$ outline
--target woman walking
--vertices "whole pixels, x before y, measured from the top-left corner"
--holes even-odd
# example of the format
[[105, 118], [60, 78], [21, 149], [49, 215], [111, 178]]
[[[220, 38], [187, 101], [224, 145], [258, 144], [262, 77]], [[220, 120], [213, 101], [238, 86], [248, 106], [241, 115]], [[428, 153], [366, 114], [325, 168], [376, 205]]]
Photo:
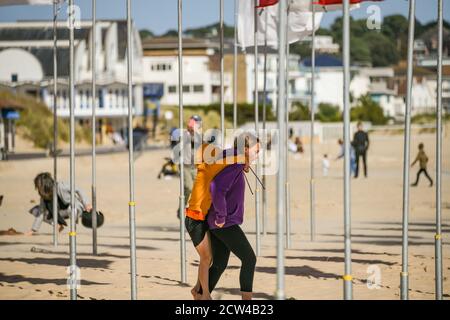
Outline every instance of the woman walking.
[[245, 155], [245, 162], [232, 164], [223, 169], [212, 181], [210, 187], [212, 199], [212, 204], [208, 214], [207, 219], [211, 235], [211, 244], [213, 260], [213, 264], [209, 270], [209, 289], [210, 293], [214, 289], [227, 266], [230, 254], [232, 251], [242, 262], [239, 279], [241, 294], [243, 300], [252, 300], [253, 282], [256, 260], [256, 256], [248, 240], [240, 227], [243, 221], [244, 209], [245, 179], [245, 173], [249, 171], [251, 162], [256, 158], [260, 148], [258, 138], [252, 134], [244, 133], [237, 138], [235, 142], [235, 149], [237, 153]]

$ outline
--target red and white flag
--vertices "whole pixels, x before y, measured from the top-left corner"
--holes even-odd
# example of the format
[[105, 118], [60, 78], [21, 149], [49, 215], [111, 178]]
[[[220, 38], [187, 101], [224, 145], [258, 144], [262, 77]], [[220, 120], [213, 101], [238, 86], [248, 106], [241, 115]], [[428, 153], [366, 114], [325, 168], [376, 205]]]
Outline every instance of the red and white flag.
[[[308, 10], [298, 10], [292, 7], [289, 11], [288, 42], [292, 43], [303, 39], [312, 33], [313, 29], [317, 29], [320, 25], [322, 15], [321, 11], [315, 14], [315, 26], [312, 25], [312, 13]], [[267, 28], [267, 44], [272, 47], [278, 47], [278, 2], [276, 4], [266, 7], [259, 11], [257, 18], [258, 33], [257, 44], [262, 46], [265, 42], [265, 34]], [[240, 0], [238, 10], [238, 43], [243, 48], [254, 45], [254, 13], [255, 5], [261, 2], [249, 0]]]
[[278, 3], [278, 0], [257, 0], [256, 3], [256, 7], [259, 8], [266, 7], [274, 5]]
[[[318, 29], [324, 12], [342, 10], [342, 0], [288, 0], [289, 14], [288, 20], [289, 22], [287, 40], [291, 43], [299, 41], [311, 35], [313, 31]], [[238, 42], [240, 46], [244, 48], [254, 45], [254, 6], [262, 5], [263, 3], [276, 2], [269, 0], [240, 0], [238, 10]], [[258, 32], [257, 45], [264, 45], [264, 35], [267, 28], [267, 44], [272, 47], [278, 47], [278, 0], [277, 3], [263, 8], [257, 18]], [[350, 0], [351, 1], [350, 8], [352, 10], [360, 7], [360, 2], [371, 0]], [[313, 27], [313, 5], [315, 12], [315, 24]], [[372, 0], [373, 1], [383, 1], [381, 0]], [[267, 24], [266, 21], [266, 13], [267, 15]]]
[[[53, 0], [0, 0], [0, 6], [17, 5], [53, 5], [55, 1]], [[56, 1], [59, 2], [63, 0], [61, 0]]]
[[[315, 3], [319, 5], [325, 6], [332, 5], [341, 5], [343, 4], [343, 0], [316, 0]], [[350, 0], [350, 4], [358, 4], [364, 2], [379, 2], [384, 0]]]

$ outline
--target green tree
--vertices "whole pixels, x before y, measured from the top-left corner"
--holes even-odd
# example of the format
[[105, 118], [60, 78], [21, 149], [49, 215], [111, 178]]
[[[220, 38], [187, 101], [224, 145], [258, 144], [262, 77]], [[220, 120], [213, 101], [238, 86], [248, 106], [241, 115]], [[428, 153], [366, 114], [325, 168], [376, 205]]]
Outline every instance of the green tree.
[[293, 107], [293, 111], [291, 111], [289, 115], [289, 119], [292, 121], [303, 121], [311, 119], [311, 115], [309, 107], [299, 102], [295, 102], [292, 106]]
[[325, 103], [320, 103], [318, 107], [318, 111], [316, 117], [319, 121], [324, 122], [336, 122], [341, 121], [341, 113], [339, 107], [331, 104]]
[[396, 48], [395, 42], [393, 40], [381, 33], [376, 31], [369, 31], [363, 38], [364, 42], [367, 44], [370, 54], [372, 66], [377, 67], [388, 66], [393, 64], [397, 64], [399, 60], [399, 53]]
[[139, 34], [141, 39], [144, 39], [148, 37], [154, 37], [154, 33], [151, 31], [147, 29], [141, 29], [140, 31], [139, 29]]
[[383, 110], [380, 105], [376, 102], [368, 95], [361, 96], [358, 100], [357, 105], [350, 110], [351, 120], [354, 121], [369, 121], [373, 124], [377, 125], [381, 125], [386, 124], [388, 119], [385, 116]]

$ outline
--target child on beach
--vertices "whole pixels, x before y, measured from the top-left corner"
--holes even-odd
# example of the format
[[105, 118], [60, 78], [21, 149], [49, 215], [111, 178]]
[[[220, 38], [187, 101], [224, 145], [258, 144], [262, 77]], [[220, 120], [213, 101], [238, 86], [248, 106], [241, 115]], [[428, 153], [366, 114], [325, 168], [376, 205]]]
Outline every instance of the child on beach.
[[322, 161], [322, 169], [323, 175], [324, 177], [328, 176], [328, 172], [330, 167], [330, 163], [327, 154], [324, 154]]
[[[35, 218], [32, 227], [25, 235], [32, 235], [38, 231], [43, 221], [50, 224], [53, 224], [53, 214], [55, 214], [53, 207], [53, 189], [55, 183], [50, 173], [44, 172], [37, 175], [34, 180], [35, 187], [40, 197], [40, 204], [34, 207], [29, 211]], [[56, 188], [57, 190], [57, 200], [58, 204], [56, 212], [59, 226], [59, 231], [61, 232], [67, 224], [64, 220], [69, 219], [71, 211], [71, 194], [70, 187], [66, 184], [62, 182], [57, 182]], [[78, 221], [78, 219], [84, 211], [91, 211], [92, 207], [79, 189], [75, 189], [75, 208]]]
[[412, 168], [414, 166], [416, 162], [419, 162], [419, 166], [420, 168], [417, 174], [415, 183], [411, 184], [411, 186], [417, 186], [419, 181], [420, 175], [422, 173], [424, 173], [428, 180], [429, 180], [430, 184], [429, 186], [432, 187], [433, 185], [433, 181], [429, 175], [427, 171], [428, 156], [426, 154], [424, 150], [424, 144], [420, 143], [418, 147], [419, 151], [414, 161], [411, 165]]

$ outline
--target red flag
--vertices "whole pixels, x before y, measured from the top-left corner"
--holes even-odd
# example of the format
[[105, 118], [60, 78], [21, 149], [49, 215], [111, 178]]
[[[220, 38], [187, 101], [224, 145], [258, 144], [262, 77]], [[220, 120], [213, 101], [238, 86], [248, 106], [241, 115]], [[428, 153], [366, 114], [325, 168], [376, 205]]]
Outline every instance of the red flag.
[[256, 0], [256, 6], [257, 8], [266, 7], [274, 5], [278, 3], [278, 0]]
[[[314, 3], [316, 4], [321, 5], [328, 5], [343, 4], [343, 0], [318, 0]], [[384, 1], [382, 0], [350, 0], [350, 4], [357, 4], [362, 2], [377, 1]]]

